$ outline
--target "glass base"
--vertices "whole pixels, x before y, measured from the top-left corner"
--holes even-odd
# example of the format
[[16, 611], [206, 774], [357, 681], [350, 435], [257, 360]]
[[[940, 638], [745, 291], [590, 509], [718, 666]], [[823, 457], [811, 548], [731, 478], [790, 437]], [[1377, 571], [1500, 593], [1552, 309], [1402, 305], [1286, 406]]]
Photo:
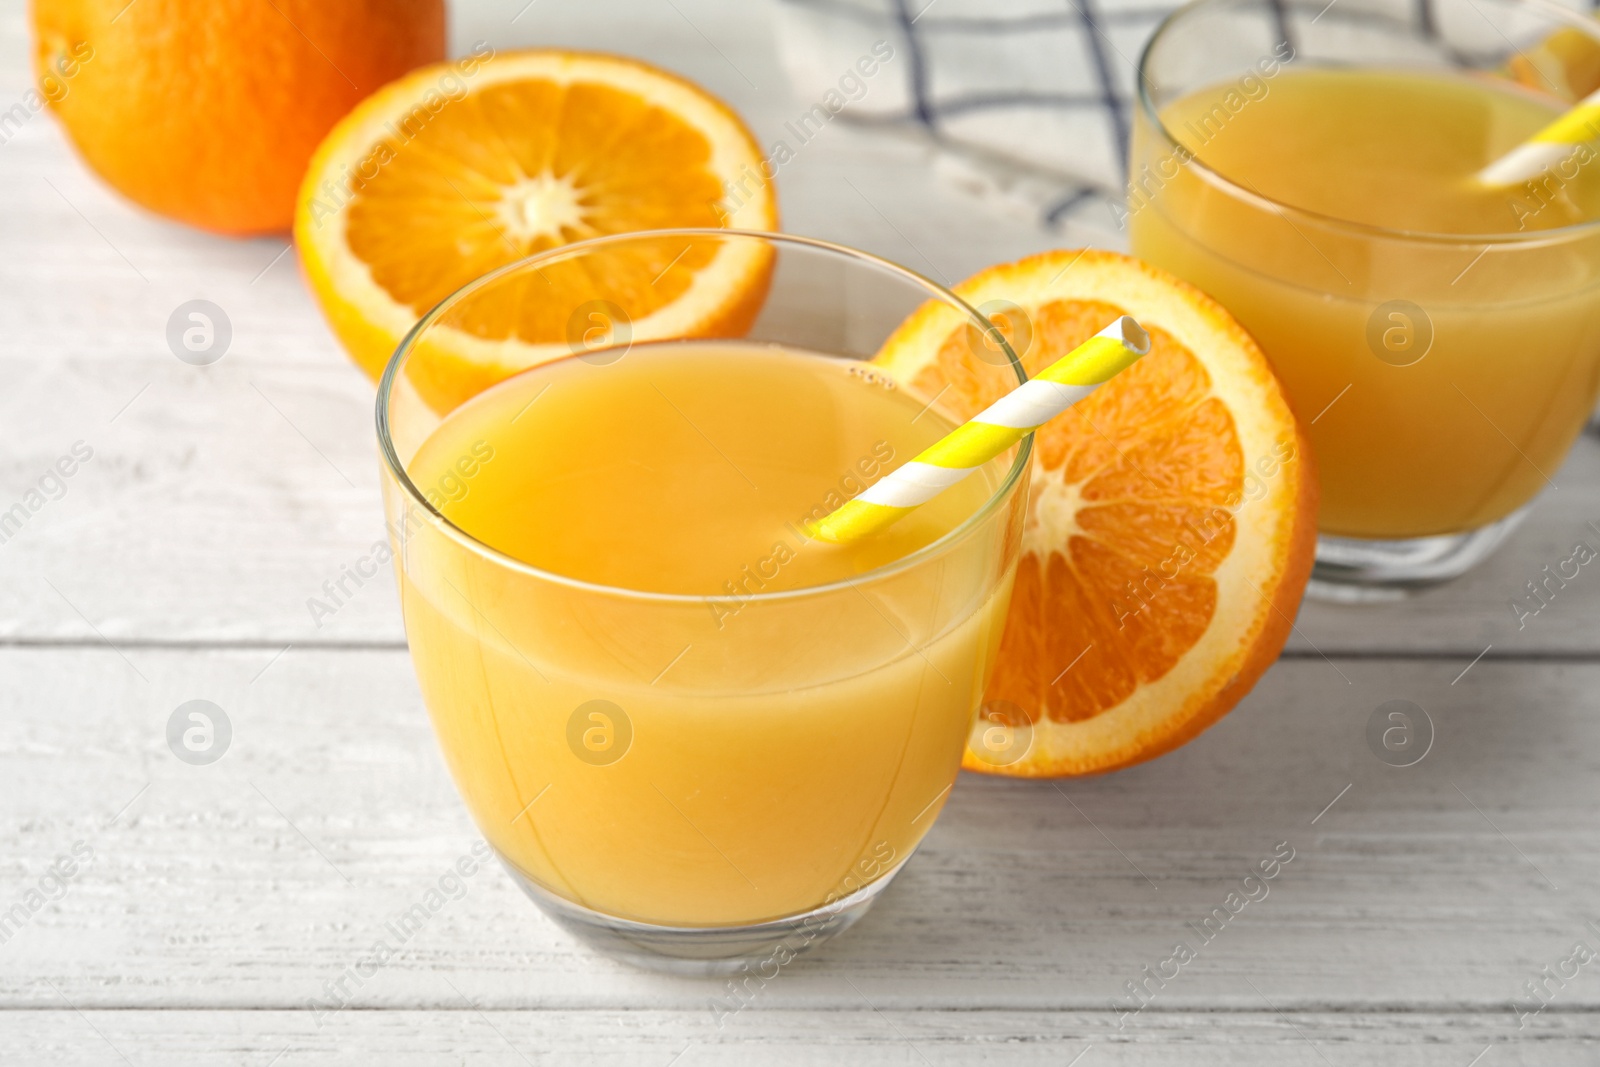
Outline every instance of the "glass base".
[[1529, 509], [1525, 507], [1499, 521], [1462, 534], [1394, 540], [1376, 540], [1318, 535], [1315, 563], [1306, 595], [1317, 599], [1342, 603], [1366, 603], [1392, 601], [1406, 597], [1410, 592], [1452, 580], [1486, 559], [1524, 519]]
[[751, 966], [781, 967], [796, 956], [814, 948], [855, 924], [905, 865], [905, 860], [871, 883], [845, 897], [802, 914], [751, 925], [727, 927], [670, 927], [624, 920], [577, 905], [548, 891], [522, 873], [502, 855], [499, 859], [516, 884], [557, 924], [597, 951], [641, 969], [688, 976], [714, 976], [735, 974]]

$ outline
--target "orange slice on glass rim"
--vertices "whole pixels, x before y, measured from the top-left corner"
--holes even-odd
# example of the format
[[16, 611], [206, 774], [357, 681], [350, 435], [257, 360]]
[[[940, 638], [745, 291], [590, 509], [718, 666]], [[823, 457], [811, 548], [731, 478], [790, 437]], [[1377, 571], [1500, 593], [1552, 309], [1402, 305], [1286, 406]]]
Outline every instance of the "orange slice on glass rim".
[[[297, 205], [295, 235], [307, 278], [335, 333], [357, 363], [375, 378], [412, 325], [438, 302], [475, 278], [529, 255], [587, 238], [644, 230], [699, 227], [774, 230], [778, 224], [775, 197], [756, 142], [736, 114], [696, 85], [637, 61], [608, 55], [546, 50], [493, 53], [482, 47], [464, 59], [418, 69], [374, 93], [333, 129], [313, 157]], [[770, 277], [772, 253], [758, 241], [677, 240], [628, 244], [610, 255], [550, 266], [491, 306], [483, 300], [429, 333], [427, 349], [407, 364], [410, 381], [435, 410], [444, 411], [512, 372], [580, 350], [619, 327], [593, 306], [599, 297], [628, 293], [621, 329], [633, 339], [739, 335], [758, 312]]]
[[[1052, 252], [982, 271], [954, 291], [997, 323], [1031, 372], [1056, 360], [1122, 314], [1133, 315], [1153, 337], [1150, 355], [1036, 433], [1029, 506], [1017, 576], [997, 668], [969, 740], [967, 769], [1031, 777], [1098, 773], [1144, 761], [1188, 741], [1231, 709], [1276, 659], [1289, 633], [1313, 560], [1317, 490], [1308, 444], [1258, 346], [1222, 308], [1196, 289], [1135, 259], [1093, 250]], [[1015, 385], [1004, 354], [964, 326], [947, 306], [929, 304], [903, 323], [875, 357], [897, 381], [963, 420]]]

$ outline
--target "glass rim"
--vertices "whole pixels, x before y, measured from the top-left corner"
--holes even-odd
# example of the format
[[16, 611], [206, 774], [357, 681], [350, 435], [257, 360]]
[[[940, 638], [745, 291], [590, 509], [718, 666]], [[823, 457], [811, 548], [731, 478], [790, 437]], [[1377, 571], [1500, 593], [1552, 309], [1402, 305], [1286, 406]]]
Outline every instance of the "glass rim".
[[[1600, 218], [1540, 231], [1506, 231], [1478, 234], [1454, 234], [1398, 229], [1365, 223], [1303, 208], [1247, 189], [1205, 164], [1175, 137], [1159, 114], [1151, 95], [1150, 68], [1155, 50], [1182, 20], [1201, 10], [1239, 5], [1247, 0], [1189, 0], [1163, 17], [1141, 50], [1136, 67], [1136, 92], [1139, 110], [1170, 148], [1184, 148], [1188, 158], [1181, 164], [1229, 196], [1268, 211], [1313, 221], [1325, 228], [1419, 244], [1510, 246], [1535, 246], [1558, 243], [1600, 231]], [[1548, 0], [1494, 0], [1508, 6], [1531, 9], [1584, 34], [1600, 45], [1600, 23]], [[1279, 3], [1292, 7], [1317, 8], [1319, 0], [1251, 0], [1269, 6]], [[1349, 21], [1352, 15], [1347, 11], [1328, 11], [1329, 16]]]
[[513, 273], [611, 244], [660, 237], [737, 237], [798, 246], [869, 264], [924, 290], [928, 299], [942, 300], [999, 344], [1020, 385], [1029, 379], [1020, 359], [997, 327], [947, 287], [886, 258], [826, 240], [784, 233], [716, 227], [688, 227], [635, 231], [601, 236], [558, 246], [503, 265], [469, 281], [438, 302], [409, 329], [385, 365], [376, 393], [376, 427], [380, 454], [385, 467], [409, 498], [408, 506], [421, 506], [425, 519], [435, 522], [447, 536], [488, 561], [534, 578], [592, 594], [676, 605], [785, 601], [846, 591], [918, 566], [970, 537], [1014, 492], [1031, 459], [1034, 434], [1029, 433], [1017, 444], [1017, 453], [1004, 478], [986, 500], [957, 526], [915, 551], [855, 576], [827, 583], [749, 595], [666, 593], [593, 582], [537, 567], [502, 552], [457, 526], [427, 499], [399, 459], [389, 425], [390, 398], [399, 369], [424, 333], [461, 300]]

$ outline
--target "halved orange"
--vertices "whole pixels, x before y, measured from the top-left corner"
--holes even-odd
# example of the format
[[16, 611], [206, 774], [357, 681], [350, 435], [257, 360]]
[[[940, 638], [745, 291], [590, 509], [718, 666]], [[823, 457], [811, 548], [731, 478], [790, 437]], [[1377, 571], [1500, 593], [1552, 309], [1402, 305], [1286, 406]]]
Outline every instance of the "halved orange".
[[[375, 378], [409, 328], [434, 305], [472, 279], [523, 257], [588, 237], [678, 227], [777, 229], [776, 201], [757, 143], [728, 107], [685, 80], [629, 58], [543, 49], [495, 54], [484, 49], [462, 60], [421, 68], [376, 92], [335, 127], [313, 157], [297, 206], [295, 234], [306, 275], [334, 330], [357, 363]], [[758, 311], [769, 279], [772, 254], [760, 241], [643, 242], [617, 254], [542, 271], [538, 287], [504, 287], [518, 298], [464, 315], [430, 332], [428, 351], [409, 363], [411, 382], [441, 411], [517, 370], [569, 353], [573, 315], [599, 298], [626, 292], [632, 338], [714, 336], [741, 333]]]
[[[1308, 443], [1258, 346], [1224, 310], [1198, 290], [1137, 260], [1104, 251], [1055, 251], [986, 270], [954, 289], [1009, 334], [1030, 372], [1055, 361], [1123, 313], [1134, 316], [1152, 335], [1151, 353], [1038, 433], [1022, 554], [997, 669], [969, 742], [968, 769], [1021, 776], [1078, 775], [1112, 770], [1152, 758], [1192, 738], [1227, 712], [1276, 659], [1289, 633], [1313, 560], [1317, 488]], [[970, 417], [1014, 385], [1013, 373], [946, 305], [929, 304], [903, 323], [875, 357], [897, 380], [961, 418]]]

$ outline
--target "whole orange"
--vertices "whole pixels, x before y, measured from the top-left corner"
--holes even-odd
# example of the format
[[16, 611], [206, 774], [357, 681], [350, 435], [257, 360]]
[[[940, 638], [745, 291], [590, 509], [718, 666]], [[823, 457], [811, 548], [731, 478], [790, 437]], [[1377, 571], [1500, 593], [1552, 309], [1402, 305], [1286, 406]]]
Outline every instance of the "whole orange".
[[40, 89], [88, 165], [121, 193], [152, 211], [205, 229], [239, 235], [287, 230], [292, 224], [297, 189], [311, 155], [327, 131], [359, 101], [412, 68], [444, 57], [445, 0], [83, 0], [34, 0], [35, 62]]

